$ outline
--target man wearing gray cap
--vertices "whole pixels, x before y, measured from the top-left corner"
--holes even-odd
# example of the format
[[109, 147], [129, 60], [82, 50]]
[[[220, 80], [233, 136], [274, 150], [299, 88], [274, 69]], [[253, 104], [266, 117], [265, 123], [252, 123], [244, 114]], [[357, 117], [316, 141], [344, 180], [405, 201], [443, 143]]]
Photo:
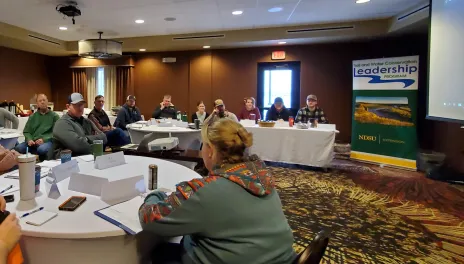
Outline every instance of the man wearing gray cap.
[[307, 123], [312, 119], [317, 119], [318, 123], [328, 123], [328, 121], [323, 110], [318, 105], [318, 100], [316, 96], [314, 95], [308, 95], [307, 98], [307, 106], [299, 110], [295, 119], [295, 123], [301, 122], [303, 123]]
[[78, 93], [74, 93], [69, 96], [67, 106], [68, 112], [61, 117], [55, 124], [53, 131], [54, 145], [54, 157], [58, 157], [61, 150], [68, 149], [72, 151], [72, 155], [75, 156], [91, 154], [91, 145], [94, 140], [102, 140], [105, 146], [107, 143], [107, 138], [105, 134], [97, 128], [93, 122], [83, 117], [84, 109], [86, 103], [82, 95]]

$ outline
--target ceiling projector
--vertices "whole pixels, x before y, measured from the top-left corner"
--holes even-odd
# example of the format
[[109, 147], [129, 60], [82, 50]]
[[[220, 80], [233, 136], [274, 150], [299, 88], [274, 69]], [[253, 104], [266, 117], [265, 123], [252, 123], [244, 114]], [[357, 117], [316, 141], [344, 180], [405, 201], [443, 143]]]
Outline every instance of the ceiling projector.
[[72, 17], [72, 21], [74, 25], [75, 24], [75, 20], [74, 17], [79, 16], [81, 16], [81, 12], [77, 5], [77, 3], [73, 2], [70, 3], [66, 5], [63, 4], [57, 5], [56, 9], [57, 11], [65, 16], [70, 17]]

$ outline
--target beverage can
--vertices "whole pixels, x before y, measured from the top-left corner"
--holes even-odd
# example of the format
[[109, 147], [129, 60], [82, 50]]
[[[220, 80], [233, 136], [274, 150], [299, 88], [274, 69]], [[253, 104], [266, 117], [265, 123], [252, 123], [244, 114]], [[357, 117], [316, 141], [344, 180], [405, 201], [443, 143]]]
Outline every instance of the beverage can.
[[41, 166], [40, 165], [36, 165], [35, 168], [35, 191], [36, 193], [39, 192], [40, 188], [41, 170]]
[[154, 190], [158, 188], [157, 184], [158, 178], [158, 169], [157, 165], [153, 164], [152, 164], [150, 165], [149, 166], [148, 189], [150, 190]]
[[293, 127], [294, 123], [294, 119], [293, 116], [290, 116], [289, 119], [289, 126], [292, 127]]

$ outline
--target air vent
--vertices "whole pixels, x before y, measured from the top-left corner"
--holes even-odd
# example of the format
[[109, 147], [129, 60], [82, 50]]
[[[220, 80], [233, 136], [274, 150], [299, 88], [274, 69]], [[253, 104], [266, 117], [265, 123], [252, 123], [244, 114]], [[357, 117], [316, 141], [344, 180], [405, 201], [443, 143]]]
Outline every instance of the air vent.
[[405, 19], [421, 11], [429, 8], [430, 6], [431, 5], [428, 5], [424, 6], [408, 13], [404, 15], [397, 18], [397, 21], [400, 21]]
[[35, 39], [42, 41], [43, 41], [56, 45], [61, 46], [61, 44], [57, 42], [50, 40], [40, 37], [28, 34], [29, 37]]
[[341, 26], [339, 27], [331, 27], [317, 28], [301, 29], [291, 30], [287, 30], [287, 34], [296, 34], [301, 33], [316, 32], [325, 31], [344, 30], [353, 29], [356, 27], [352, 26]]
[[179, 40], [190, 40], [207, 39], [224, 38], [225, 36], [225, 34], [218, 34], [216, 35], [203, 35], [193, 36], [177, 37], [173, 37], [173, 39], [174, 41]]

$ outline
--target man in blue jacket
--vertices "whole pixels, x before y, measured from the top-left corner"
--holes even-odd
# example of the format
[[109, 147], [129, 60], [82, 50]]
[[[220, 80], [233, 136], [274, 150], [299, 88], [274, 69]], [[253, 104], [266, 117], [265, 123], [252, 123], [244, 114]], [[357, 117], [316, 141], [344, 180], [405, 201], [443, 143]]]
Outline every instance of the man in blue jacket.
[[130, 94], [127, 98], [126, 103], [120, 110], [114, 123], [114, 127], [120, 128], [123, 130], [127, 130], [126, 125], [131, 124], [142, 120], [141, 114], [139, 109], [135, 106], [136, 100], [135, 96], [131, 95]]

